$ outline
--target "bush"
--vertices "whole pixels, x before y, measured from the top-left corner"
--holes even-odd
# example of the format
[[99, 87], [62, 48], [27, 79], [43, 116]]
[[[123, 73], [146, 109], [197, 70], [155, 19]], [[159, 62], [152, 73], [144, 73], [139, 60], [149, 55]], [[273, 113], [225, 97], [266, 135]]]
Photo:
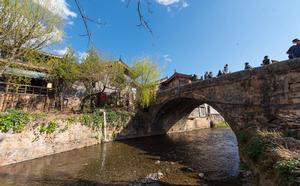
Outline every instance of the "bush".
[[15, 133], [17, 133], [21, 132], [24, 128], [30, 121], [30, 115], [26, 113], [13, 109], [11, 109], [6, 112], [1, 114], [0, 117], [0, 131], [3, 132], [7, 132], [10, 130], [11, 130]]
[[294, 181], [296, 177], [293, 173], [294, 169], [295, 171], [297, 167], [300, 167], [300, 160], [280, 160], [282, 161], [278, 161], [275, 165], [275, 170], [278, 175], [279, 175], [280, 179], [284, 182], [290, 182]]
[[83, 114], [80, 120], [81, 120], [82, 124], [86, 126], [90, 127], [94, 129], [101, 129], [103, 122], [103, 113], [99, 112], [95, 112], [91, 114]]
[[50, 133], [53, 133], [58, 127], [58, 122], [54, 120], [54, 121], [49, 122], [48, 125], [44, 124], [43, 123], [40, 127], [40, 131], [39, 129], [40, 133], [52, 134]]
[[237, 136], [237, 138], [238, 142], [242, 144], [246, 144], [248, 142], [249, 138], [249, 134], [248, 133], [244, 131], [239, 131], [241, 132], [238, 132], [236, 136]]
[[245, 151], [247, 156], [251, 159], [255, 159], [261, 154], [265, 151], [268, 145], [268, 143], [262, 139], [256, 136], [254, 137], [252, 137], [248, 143], [247, 143]]

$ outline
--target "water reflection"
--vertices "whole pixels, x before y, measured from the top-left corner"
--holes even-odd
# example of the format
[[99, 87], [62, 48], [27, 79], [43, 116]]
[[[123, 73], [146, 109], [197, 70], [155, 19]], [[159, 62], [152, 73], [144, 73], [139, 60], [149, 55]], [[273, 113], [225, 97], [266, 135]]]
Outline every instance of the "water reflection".
[[38, 159], [17, 164], [0, 168], [0, 182], [2, 186], [28, 185], [32, 186], [53, 185], [127, 185], [144, 177], [150, 173], [154, 173], [160, 171], [165, 175], [162, 181], [162, 185], [200, 185], [198, 173], [203, 172], [210, 180], [225, 180], [237, 177], [239, 166], [239, 158], [236, 139], [232, 131], [228, 129], [209, 129], [198, 131], [168, 135], [128, 140], [104, 144], [72, 151]]

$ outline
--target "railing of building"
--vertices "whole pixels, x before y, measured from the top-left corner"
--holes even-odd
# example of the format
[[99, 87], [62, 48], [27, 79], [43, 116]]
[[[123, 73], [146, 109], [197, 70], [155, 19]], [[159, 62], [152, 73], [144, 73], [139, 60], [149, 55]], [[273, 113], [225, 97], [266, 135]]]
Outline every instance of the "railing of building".
[[54, 96], [55, 91], [53, 88], [49, 88], [40, 86], [35, 86], [19, 84], [10, 83], [4, 82], [0, 82], [0, 93], [9, 93], [26, 94], [33, 94], [43, 96]]

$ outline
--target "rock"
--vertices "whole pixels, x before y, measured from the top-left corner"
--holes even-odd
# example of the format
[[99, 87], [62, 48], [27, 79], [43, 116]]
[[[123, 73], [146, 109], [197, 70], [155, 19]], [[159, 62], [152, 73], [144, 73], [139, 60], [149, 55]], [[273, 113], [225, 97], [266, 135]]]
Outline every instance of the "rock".
[[187, 167], [186, 170], [190, 172], [194, 172], [194, 169], [193, 169], [189, 167]]
[[157, 182], [163, 177], [163, 173], [159, 171], [156, 173], [151, 173], [144, 178], [141, 182], [145, 184], [149, 184], [152, 183]]
[[160, 164], [161, 163], [160, 160], [158, 160], [154, 162], [156, 163], [154, 164]]
[[200, 173], [198, 174], [199, 178], [203, 179], [205, 175], [203, 174], [205, 173]]
[[170, 162], [171, 165], [174, 165], [176, 163], [174, 162]]
[[250, 171], [245, 171], [243, 174], [244, 177], [248, 177], [251, 176], [252, 172]]

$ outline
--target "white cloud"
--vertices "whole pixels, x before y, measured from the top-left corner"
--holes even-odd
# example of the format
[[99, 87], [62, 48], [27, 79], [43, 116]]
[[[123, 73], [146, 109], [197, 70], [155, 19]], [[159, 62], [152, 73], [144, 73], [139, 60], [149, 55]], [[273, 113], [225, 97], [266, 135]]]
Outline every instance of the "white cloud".
[[69, 9], [69, 6], [66, 0], [34, 0], [34, 2], [36, 2], [45, 7], [50, 11], [56, 15], [57, 15], [62, 18], [66, 19], [71, 18], [73, 18], [77, 16], [77, 14]]
[[156, 0], [157, 3], [167, 6], [173, 4], [180, 2], [180, 0]]
[[57, 55], [61, 55], [61, 56], [66, 54], [66, 53], [68, 49], [68, 47], [66, 47], [62, 49], [57, 49], [53, 50], [53, 53]]
[[78, 55], [79, 61], [80, 63], [87, 57], [88, 53], [86, 52], [79, 52]]
[[176, 7], [185, 8], [189, 6], [189, 4], [185, 1], [187, 0], [156, 0], [156, 2], [162, 5], [167, 6], [167, 11], [170, 12], [171, 12], [171, 10], [170, 6], [174, 5], [175, 6], [176, 4]]
[[163, 58], [166, 63], [171, 63], [172, 61], [172, 59], [169, 54], [165, 54], [164, 56], [163, 54]]

